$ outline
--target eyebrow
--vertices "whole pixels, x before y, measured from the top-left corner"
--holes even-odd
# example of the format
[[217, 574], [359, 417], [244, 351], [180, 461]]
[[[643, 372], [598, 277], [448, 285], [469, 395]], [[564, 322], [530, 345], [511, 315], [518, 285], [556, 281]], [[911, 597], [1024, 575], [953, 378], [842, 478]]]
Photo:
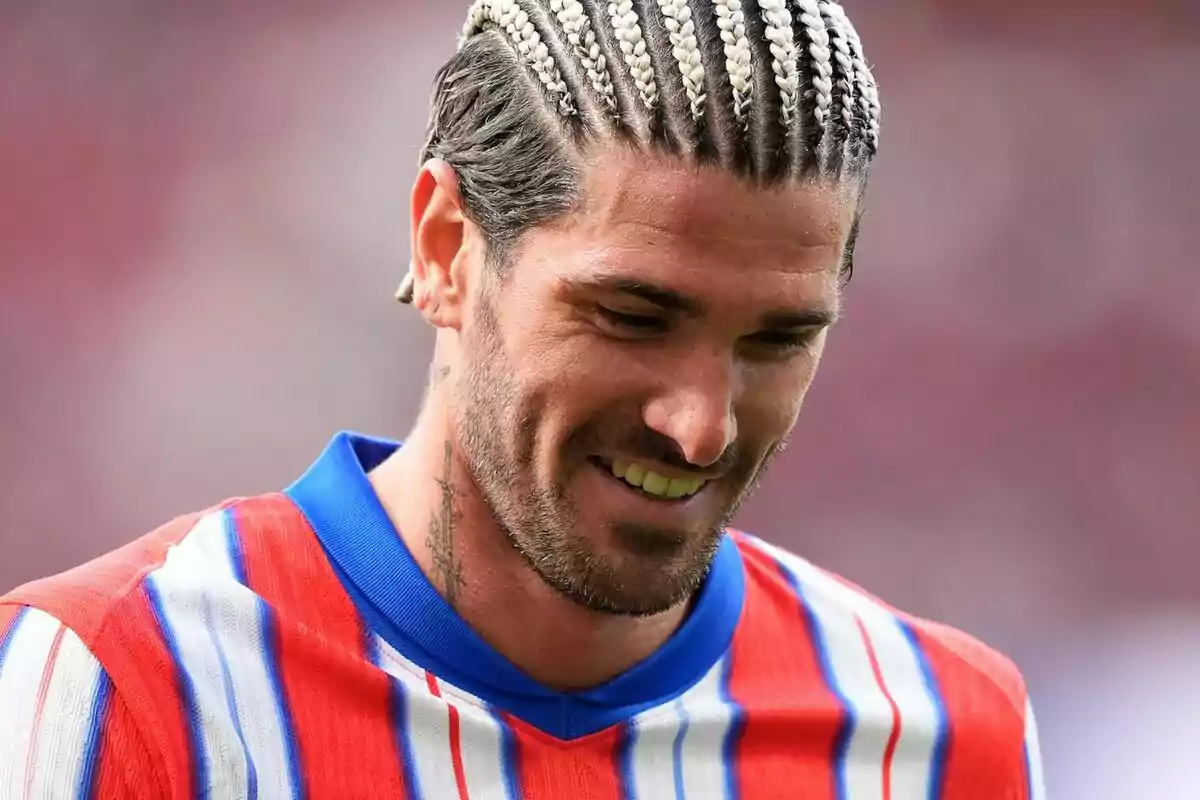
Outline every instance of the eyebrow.
[[[577, 288], [589, 291], [627, 295], [655, 305], [664, 310], [697, 318], [702, 317], [708, 312], [704, 302], [669, 288], [624, 278], [613, 277], [569, 282]], [[803, 309], [793, 308], [778, 308], [763, 313], [761, 317], [761, 327], [775, 329], [823, 327], [832, 326], [838, 319], [837, 311], [816, 307]]]

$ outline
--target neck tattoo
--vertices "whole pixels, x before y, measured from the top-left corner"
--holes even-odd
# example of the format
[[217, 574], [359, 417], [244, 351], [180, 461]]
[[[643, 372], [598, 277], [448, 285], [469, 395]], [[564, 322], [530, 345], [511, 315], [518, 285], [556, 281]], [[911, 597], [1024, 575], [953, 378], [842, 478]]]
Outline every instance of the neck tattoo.
[[431, 554], [434, 577], [442, 582], [445, 599], [452, 608], [456, 608], [459, 594], [465, 583], [462, 573], [462, 566], [454, 551], [454, 528], [460, 517], [455, 508], [457, 492], [452, 483], [452, 445], [447, 441], [444, 451], [443, 476], [436, 481], [440, 489], [439, 509], [431, 521], [426, 544]]

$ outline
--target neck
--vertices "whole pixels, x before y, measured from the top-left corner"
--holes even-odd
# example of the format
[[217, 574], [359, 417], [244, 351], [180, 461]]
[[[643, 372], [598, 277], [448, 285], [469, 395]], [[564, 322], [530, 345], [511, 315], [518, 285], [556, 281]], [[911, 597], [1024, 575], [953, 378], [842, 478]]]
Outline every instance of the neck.
[[496, 522], [453, 446], [452, 426], [441, 404], [430, 403], [402, 448], [369, 475], [385, 510], [426, 576], [459, 615], [486, 642], [531, 677], [550, 688], [566, 691], [587, 689], [609, 681], [639, 663], [663, 645], [681, 623], [687, 611], [683, 606], [653, 617], [635, 618], [614, 616], [588, 610], [557, 593], [546, 584], [515, 549]]

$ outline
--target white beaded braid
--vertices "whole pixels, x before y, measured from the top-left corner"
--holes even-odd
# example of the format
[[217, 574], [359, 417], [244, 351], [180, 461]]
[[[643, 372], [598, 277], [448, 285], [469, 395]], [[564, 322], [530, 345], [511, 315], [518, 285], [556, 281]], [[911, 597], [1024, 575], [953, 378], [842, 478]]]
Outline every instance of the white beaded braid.
[[648, 111], [654, 112], [658, 104], [658, 87], [652, 64], [637, 13], [630, 0], [612, 1], [608, 7], [610, 20], [626, 64], [644, 105]]
[[800, 11], [799, 18], [805, 29], [813, 72], [812, 82], [815, 93], [815, 115], [818, 127], [825, 128], [827, 116], [832, 105], [832, 68], [828, 37], [818, 0], [794, 0]]
[[854, 81], [858, 88], [857, 97], [867, 128], [865, 135], [872, 153], [878, 152], [881, 110], [876, 82], [866, 62], [859, 35], [840, 4], [829, 3], [829, 12], [837, 21], [850, 49], [854, 66]]
[[826, 19], [829, 32], [830, 47], [833, 60], [836, 82], [841, 90], [841, 116], [847, 131], [852, 131], [854, 123], [855, 93], [855, 71], [852, 53], [847, 38], [836, 13], [831, 11], [831, 3], [822, 0], [819, 6]]
[[726, 57], [726, 67], [733, 94], [733, 109], [735, 117], [745, 128], [749, 123], [749, 112], [753, 94], [751, 48], [746, 32], [744, 15], [741, 0], [714, 0], [714, 7]]
[[799, 83], [797, 68], [797, 57], [792, 28], [792, 16], [785, 0], [759, 0], [765, 27], [765, 35], [770, 43], [770, 51], [773, 57], [772, 68], [781, 98], [781, 118], [785, 127], [790, 127], [798, 105]]
[[491, 25], [503, 31], [508, 35], [522, 60], [531, 67], [546, 90], [557, 102], [560, 113], [564, 116], [573, 116], [577, 113], [573, 98], [549, 49], [543, 41], [528, 13], [523, 10], [516, 0], [476, 0], [471, 8], [460, 39], [460, 46], [472, 36]]
[[664, 25], [668, 33], [672, 48], [672, 52], [677, 62], [688, 99], [692, 118], [697, 121], [703, 118], [705, 109], [705, 74], [691, 10], [687, 0], [658, 0], [658, 4], [663, 16]]
[[592, 86], [609, 112], [616, 113], [617, 109], [615, 95], [606, 57], [601, 48], [590, 20], [580, 0], [550, 0], [550, 7], [587, 76]]

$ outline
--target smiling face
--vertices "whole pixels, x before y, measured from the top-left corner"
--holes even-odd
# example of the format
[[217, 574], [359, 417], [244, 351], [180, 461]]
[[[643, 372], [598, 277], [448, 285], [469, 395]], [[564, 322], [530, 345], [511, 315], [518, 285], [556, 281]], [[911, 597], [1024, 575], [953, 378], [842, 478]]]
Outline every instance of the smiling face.
[[792, 431], [839, 305], [839, 271], [855, 212], [857, 187], [809, 183], [759, 190], [718, 169], [699, 168], [618, 148], [596, 154], [587, 168], [584, 202], [579, 210], [526, 234], [502, 278], [480, 278], [471, 288], [461, 331], [461, 368], [453, 403], [461, 450], [479, 490], [512, 543], [550, 586], [588, 608], [620, 615], [658, 614], [686, 599], [702, 583], [725, 526]]

